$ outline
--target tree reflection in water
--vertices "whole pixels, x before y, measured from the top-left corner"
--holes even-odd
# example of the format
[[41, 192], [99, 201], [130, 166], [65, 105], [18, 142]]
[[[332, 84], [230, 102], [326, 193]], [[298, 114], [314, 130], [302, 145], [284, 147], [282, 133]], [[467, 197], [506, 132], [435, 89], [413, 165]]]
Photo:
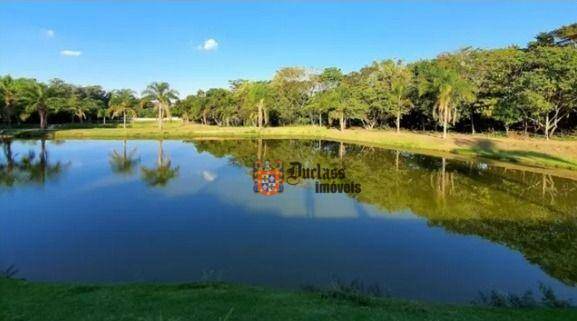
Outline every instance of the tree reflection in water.
[[155, 167], [141, 167], [142, 177], [145, 182], [150, 186], [165, 186], [171, 180], [177, 177], [179, 172], [179, 166], [172, 166], [170, 158], [164, 154], [163, 143], [162, 139], [158, 143], [158, 149], [156, 165]]
[[282, 140], [270, 140], [263, 143], [252, 141], [195, 141], [194, 145], [199, 152], [206, 151], [217, 157], [231, 156], [233, 163], [248, 169], [252, 167], [256, 159], [263, 156], [262, 148], [266, 145], [266, 159], [281, 159], [285, 164], [296, 161], [306, 164], [320, 164], [324, 167], [344, 167], [346, 171], [346, 180], [361, 183], [362, 193], [348, 195], [360, 202], [373, 205], [388, 214], [405, 211], [409, 211], [428, 220], [429, 224], [465, 235], [476, 235], [519, 251], [531, 262], [537, 264], [550, 275], [569, 285], [577, 285], [577, 181], [524, 170], [510, 169], [471, 161], [465, 162], [404, 152], [353, 145], [329, 142]]
[[123, 139], [123, 144], [122, 153], [115, 150], [110, 154], [109, 159], [110, 166], [113, 172], [121, 174], [130, 175], [134, 174], [134, 168], [140, 163], [140, 159], [136, 155], [137, 150], [134, 148], [129, 151], [127, 149], [127, 141]]
[[3, 158], [0, 162], [0, 186], [11, 187], [18, 185], [31, 184], [43, 185], [49, 180], [56, 179], [69, 164], [60, 162], [50, 162], [49, 153], [46, 146], [46, 140], [40, 140], [40, 151], [29, 150], [29, 152], [18, 158], [19, 155], [13, 153], [12, 148], [12, 140], [8, 139], [2, 139], [0, 143], [2, 144]]

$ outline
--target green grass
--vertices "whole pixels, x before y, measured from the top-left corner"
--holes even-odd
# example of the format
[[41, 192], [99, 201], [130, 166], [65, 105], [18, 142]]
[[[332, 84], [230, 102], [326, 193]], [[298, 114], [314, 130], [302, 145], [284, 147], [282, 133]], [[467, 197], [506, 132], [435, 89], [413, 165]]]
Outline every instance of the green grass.
[[58, 126], [51, 130], [45, 131], [23, 128], [3, 130], [3, 135], [23, 139], [44, 137], [54, 139], [181, 139], [278, 138], [322, 139], [419, 152], [436, 156], [452, 157], [477, 158], [547, 168], [555, 168], [571, 170], [577, 170], [577, 143], [572, 137], [549, 141], [538, 138], [511, 138], [493, 135], [474, 135], [454, 134], [443, 140], [437, 132], [414, 132], [404, 131], [400, 133], [384, 130], [349, 129], [343, 132], [318, 126], [298, 126], [265, 128], [260, 130], [253, 127], [224, 127], [193, 125], [185, 125], [179, 122], [166, 123], [162, 131], [157, 128], [155, 123], [135, 123], [124, 129], [117, 125], [104, 126], [91, 124], [83, 125], [78, 124]]
[[140, 284], [108, 286], [104, 285], [73, 285], [34, 283], [17, 280], [0, 279], [0, 321], [26, 321], [107, 320], [140, 321], [145, 320], [172, 321], [199, 320], [205, 321], [216, 320], [348, 320], [464, 320], [468, 321], [481, 320], [573, 320], [577, 318], [577, 309], [551, 309], [543, 308], [521, 309], [479, 307], [478, 306], [431, 304], [384, 298], [372, 298], [368, 300], [350, 300], [345, 297], [327, 297], [318, 293], [279, 291], [261, 288], [222, 284], [184, 284], [164, 285]]

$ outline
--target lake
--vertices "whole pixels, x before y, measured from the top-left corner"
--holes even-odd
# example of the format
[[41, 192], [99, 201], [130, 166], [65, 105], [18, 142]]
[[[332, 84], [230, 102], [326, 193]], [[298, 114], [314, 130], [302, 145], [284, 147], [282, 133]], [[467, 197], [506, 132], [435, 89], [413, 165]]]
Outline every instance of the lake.
[[[481, 162], [446, 159], [406, 152], [315, 140], [291, 140], [119, 141], [75, 140], [67, 141], [4, 141], [0, 158], [0, 268], [16, 270], [16, 277], [34, 281], [99, 283], [225, 281], [278, 288], [296, 289], [312, 285], [324, 287], [337, 280], [378, 286], [385, 292], [396, 297], [448, 302], [470, 302], [481, 291], [495, 290], [519, 294], [531, 289], [537, 295], [540, 282], [552, 288], [559, 297], [577, 300], [577, 181], [525, 169], [500, 167]], [[267, 160], [284, 168], [282, 192], [271, 195], [256, 192], [264, 185], [254, 183], [255, 162], [264, 165]], [[301, 177], [295, 177], [296, 162], [301, 166]], [[318, 178], [312, 168], [330, 175]], [[330, 187], [318, 194], [320, 184]], [[279, 185], [266, 185], [274, 192]], [[343, 183], [357, 188], [342, 189]], [[331, 170], [344, 175], [330, 176]], [[306, 168], [310, 178], [302, 177]]]

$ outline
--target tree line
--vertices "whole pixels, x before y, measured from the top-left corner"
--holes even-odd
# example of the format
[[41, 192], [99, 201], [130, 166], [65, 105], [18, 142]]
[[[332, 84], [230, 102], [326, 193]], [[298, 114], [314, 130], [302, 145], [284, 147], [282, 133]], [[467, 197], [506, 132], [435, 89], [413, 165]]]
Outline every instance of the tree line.
[[38, 122], [42, 129], [48, 128], [48, 115], [57, 122], [105, 121], [109, 117], [121, 119], [125, 127], [128, 119], [137, 116], [156, 116], [162, 129], [163, 119], [172, 115], [179, 116], [186, 122], [197, 122], [208, 125], [229, 126], [282, 126], [302, 124], [337, 127], [342, 130], [351, 126], [361, 126], [368, 129], [390, 127], [414, 130], [442, 130], [444, 138], [450, 128], [464, 132], [503, 130], [516, 130], [541, 134], [548, 138], [560, 131], [573, 132], [577, 125], [577, 23], [540, 34], [523, 49], [515, 46], [490, 50], [466, 48], [453, 52], [440, 54], [436, 58], [407, 63], [395, 60], [376, 61], [356, 71], [345, 73], [334, 67], [318, 70], [299, 67], [290, 67], [279, 69], [270, 81], [231, 80], [229, 88], [214, 88], [179, 99], [177, 92], [164, 82], [151, 83], [139, 96], [130, 89], [107, 91], [99, 86], [75, 86], [58, 79], [43, 83], [30, 79], [5, 76], [0, 78], [1, 120], [8, 125], [25, 122]]

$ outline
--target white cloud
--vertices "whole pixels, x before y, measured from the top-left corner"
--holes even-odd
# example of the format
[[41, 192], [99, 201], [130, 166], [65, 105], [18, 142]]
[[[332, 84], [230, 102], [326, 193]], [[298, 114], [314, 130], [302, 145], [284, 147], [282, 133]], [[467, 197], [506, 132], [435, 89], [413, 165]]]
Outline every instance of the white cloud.
[[82, 55], [82, 51], [74, 50], [64, 50], [60, 51], [60, 53], [62, 56], [73, 57], [77, 57], [81, 55]]
[[210, 171], [204, 170], [206, 171], [202, 171], [202, 176], [205, 181], [210, 182], [214, 181], [218, 176], [214, 173]]
[[198, 46], [199, 51], [200, 50], [207, 51], [213, 51], [217, 49], [219, 44], [218, 43], [215, 39], [211, 38], [206, 40], [205, 40], [203, 44]]
[[42, 29], [42, 35], [46, 38], [53, 38], [55, 35], [55, 31], [52, 29]]

